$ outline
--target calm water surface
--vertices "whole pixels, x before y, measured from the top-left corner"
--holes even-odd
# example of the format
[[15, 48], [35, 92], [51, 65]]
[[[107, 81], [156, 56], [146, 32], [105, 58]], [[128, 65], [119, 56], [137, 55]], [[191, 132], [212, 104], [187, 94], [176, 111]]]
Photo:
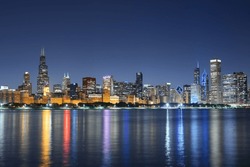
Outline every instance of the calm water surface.
[[245, 110], [240, 110], [63, 110], [24, 111], [16, 110], [4, 110], [0, 111], [0, 166], [99, 166], [163, 166], [250, 166], [250, 110]]

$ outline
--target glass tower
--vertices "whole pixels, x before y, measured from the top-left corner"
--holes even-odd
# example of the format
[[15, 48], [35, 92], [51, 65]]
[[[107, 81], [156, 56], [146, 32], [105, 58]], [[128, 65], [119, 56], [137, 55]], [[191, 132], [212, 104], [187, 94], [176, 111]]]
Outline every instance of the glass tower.
[[38, 71], [37, 84], [37, 95], [39, 96], [43, 96], [44, 92], [45, 88], [44, 90], [45, 87], [49, 88], [49, 81], [48, 70], [48, 66], [46, 65], [46, 61], [44, 48], [41, 49], [41, 54], [40, 59]]
[[143, 76], [142, 72], [137, 72], [136, 75], [136, 79], [135, 84], [136, 90], [135, 88], [136, 92], [136, 96], [140, 98], [142, 98], [143, 90]]
[[210, 96], [209, 96], [211, 104], [221, 104], [222, 102], [222, 93], [221, 76], [221, 60], [217, 59], [214, 59], [210, 60], [210, 76], [211, 80], [210, 91]]

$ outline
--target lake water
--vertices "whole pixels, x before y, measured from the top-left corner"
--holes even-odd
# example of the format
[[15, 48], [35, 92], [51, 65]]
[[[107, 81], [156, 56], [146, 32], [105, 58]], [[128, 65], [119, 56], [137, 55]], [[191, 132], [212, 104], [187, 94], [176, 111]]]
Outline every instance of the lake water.
[[4, 110], [0, 111], [0, 166], [96, 166], [130, 166], [152, 166], [156, 167], [167, 166], [243, 166], [250, 166], [250, 110], [182, 110], [177, 110], [42, 110], [38, 111], [32, 110]]

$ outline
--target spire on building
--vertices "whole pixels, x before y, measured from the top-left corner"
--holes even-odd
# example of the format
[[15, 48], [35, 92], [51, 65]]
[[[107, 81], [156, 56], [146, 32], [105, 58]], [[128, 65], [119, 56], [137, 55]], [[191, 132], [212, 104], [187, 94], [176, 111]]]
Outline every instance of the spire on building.
[[44, 48], [41, 48], [41, 56], [45, 56], [45, 52]]

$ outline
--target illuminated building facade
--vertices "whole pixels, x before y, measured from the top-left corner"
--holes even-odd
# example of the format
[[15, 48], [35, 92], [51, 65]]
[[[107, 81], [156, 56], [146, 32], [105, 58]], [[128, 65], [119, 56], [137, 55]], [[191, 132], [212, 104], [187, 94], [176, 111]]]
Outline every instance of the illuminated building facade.
[[204, 69], [204, 72], [202, 73], [201, 82], [201, 100], [203, 103], [207, 103], [209, 98], [209, 78], [207, 73]]
[[194, 70], [194, 83], [198, 85], [200, 84], [200, 71], [199, 64], [197, 61], [197, 66]]
[[198, 84], [193, 83], [191, 86], [191, 103], [201, 103], [201, 86]]
[[102, 89], [103, 93], [103, 102], [109, 103], [110, 101], [110, 96], [114, 95], [113, 94], [113, 77], [111, 76], [104, 76], [103, 79], [103, 91]]
[[213, 59], [211, 60], [210, 61], [210, 77], [211, 81], [210, 90], [209, 100], [211, 104], [221, 104], [222, 102], [222, 92], [221, 75], [221, 60], [217, 59]]
[[[49, 87], [49, 81], [48, 70], [48, 66], [46, 65], [46, 61], [44, 49], [43, 47], [41, 50], [40, 62], [39, 65], [37, 81], [37, 94], [38, 96], [42, 96], [46, 93], [47, 95], [47, 92], [44, 92], [45, 89], [46, 91], [47, 91]], [[46, 89], [43, 88], [47, 87]]]
[[241, 72], [236, 72], [232, 73], [236, 76], [237, 82], [237, 103], [240, 104], [246, 104], [248, 101], [248, 92], [247, 79], [247, 75], [245, 73]]
[[223, 93], [223, 103], [226, 104], [232, 104], [237, 103], [237, 79], [235, 74], [225, 74], [227, 75], [223, 75], [222, 81]]
[[62, 89], [63, 93], [66, 93], [66, 95], [69, 90], [69, 86], [71, 82], [70, 83], [70, 78], [69, 73], [65, 73], [67, 74], [64, 73], [63, 81], [62, 82]]
[[137, 72], [136, 75], [135, 87], [135, 91], [136, 97], [142, 98], [143, 92], [143, 76], [142, 72]]
[[82, 78], [82, 87], [83, 93], [87, 96], [90, 94], [95, 94], [96, 92], [96, 78], [88, 77], [84, 77], [86, 78]]
[[25, 72], [24, 74], [24, 78], [23, 83], [22, 85], [18, 86], [18, 90], [20, 91], [25, 90], [27, 90], [30, 96], [32, 93], [32, 85], [30, 81], [30, 76], [29, 72]]
[[70, 98], [73, 99], [78, 99], [78, 91], [77, 87], [78, 89], [78, 84], [76, 83], [72, 83], [72, 85], [71, 83], [69, 87], [70, 89]]
[[189, 104], [191, 101], [191, 85], [184, 85], [183, 88], [183, 103]]

